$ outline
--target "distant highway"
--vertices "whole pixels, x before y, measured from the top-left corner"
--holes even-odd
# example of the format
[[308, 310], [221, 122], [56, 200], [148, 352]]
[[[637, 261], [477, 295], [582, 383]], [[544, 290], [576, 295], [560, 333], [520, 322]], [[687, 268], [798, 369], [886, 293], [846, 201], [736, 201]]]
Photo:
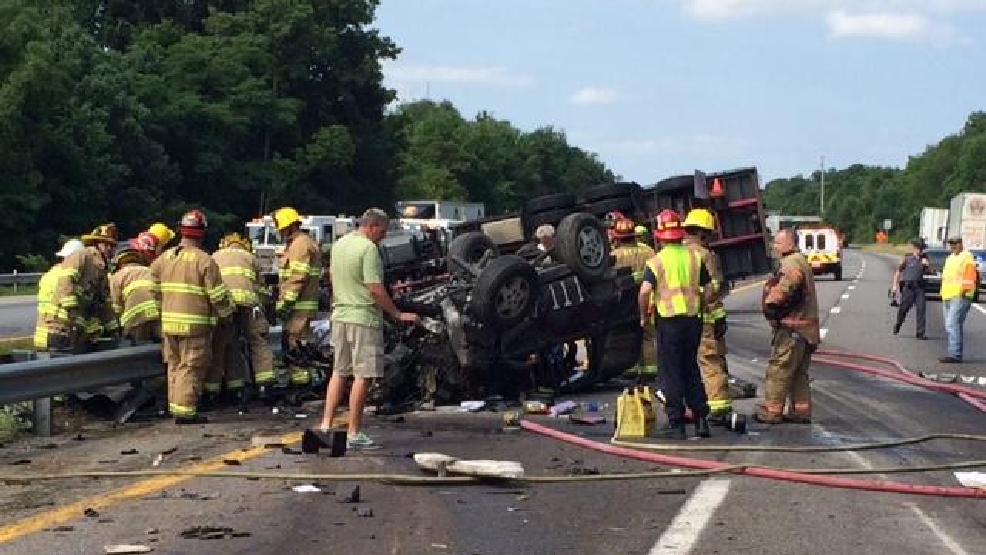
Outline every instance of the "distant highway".
[[0, 338], [19, 337], [25, 337], [33, 335], [36, 318], [36, 296], [20, 296], [0, 297]]

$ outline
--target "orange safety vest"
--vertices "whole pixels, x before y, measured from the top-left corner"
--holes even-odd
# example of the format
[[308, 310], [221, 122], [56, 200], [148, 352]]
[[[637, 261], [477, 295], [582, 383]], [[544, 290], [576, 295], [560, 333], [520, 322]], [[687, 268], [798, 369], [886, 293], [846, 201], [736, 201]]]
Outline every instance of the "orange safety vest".
[[655, 276], [656, 282], [650, 296], [650, 308], [656, 310], [659, 317], [690, 316], [698, 316], [702, 309], [702, 290], [699, 283], [702, 261], [698, 253], [680, 244], [667, 244], [659, 253], [647, 262], [647, 266]]

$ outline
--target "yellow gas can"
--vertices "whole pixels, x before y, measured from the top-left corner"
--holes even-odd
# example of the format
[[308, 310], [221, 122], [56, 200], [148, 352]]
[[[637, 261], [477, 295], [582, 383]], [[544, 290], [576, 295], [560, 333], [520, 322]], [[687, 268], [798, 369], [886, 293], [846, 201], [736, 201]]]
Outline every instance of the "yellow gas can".
[[617, 400], [616, 432], [614, 437], [621, 438], [640, 438], [649, 437], [652, 433], [657, 419], [653, 405], [654, 397], [649, 387], [644, 386], [631, 389], [625, 389]]

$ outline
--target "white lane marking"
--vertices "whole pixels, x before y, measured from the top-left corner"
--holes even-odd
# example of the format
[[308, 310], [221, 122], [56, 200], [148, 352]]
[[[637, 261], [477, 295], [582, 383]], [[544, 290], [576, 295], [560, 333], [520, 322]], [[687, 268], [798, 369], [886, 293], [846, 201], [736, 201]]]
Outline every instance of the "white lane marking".
[[843, 293], [841, 297], [843, 300], [851, 298], [850, 297], [850, 294], [846, 293], [844, 295]]
[[669, 526], [648, 553], [650, 555], [684, 555], [689, 554], [717, 508], [725, 499], [730, 486], [730, 480], [718, 479], [708, 479], [699, 484], [696, 489]]
[[827, 335], [828, 331], [828, 328], [822, 328], [819, 330], [820, 338], [824, 340]]
[[[970, 555], [960, 544], [934, 523], [920, 507], [913, 503], [906, 503], [916, 515], [953, 555]], [[856, 451], [849, 451], [844, 453], [852, 459], [858, 464], [868, 469], [873, 469], [874, 465]], [[819, 433], [827, 438], [833, 438], [833, 434], [820, 425], [816, 424], [815, 426]]]
[[830, 309], [830, 312], [834, 314], [837, 314], [841, 312], [841, 307], [839, 306], [835, 306]]
[[981, 313], [985, 315], [986, 315], [986, 308], [984, 308], [980, 305], [973, 302], [972, 307]]
[[849, 285], [847, 289], [851, 291], [856, 289], [856, 285]]

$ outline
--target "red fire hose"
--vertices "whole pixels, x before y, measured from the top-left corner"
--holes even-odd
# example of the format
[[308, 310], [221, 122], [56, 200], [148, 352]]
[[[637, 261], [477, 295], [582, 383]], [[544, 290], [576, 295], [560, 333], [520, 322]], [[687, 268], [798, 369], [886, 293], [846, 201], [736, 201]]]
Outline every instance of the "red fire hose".
[[[779, 469], [751, 466], [735, 469], [735, 473], [770, 479], [828, 487], [876, 492], [909, 494], [955, 498], [986, 499], [986, 489], [966, 487], [931, 486], [887, 481], [866, 480], [810, 474]], [[838, 351], [818, 350], [819, 354], [835, 357], [854, 358], [883, 363], [897, 368], [900, 373], [893, 372], [858, 364], [825, 357], [814, 358], [813, 362], [857, 371], [900, 381], [925, 388], [954, 394], [979, 410], [986, 413], [986, 393], [956, 384], [943, 384], [915, 376], [901, 364], [889, 358]], [[524, 419], [520, 424], [525, 430], [589, 449], [622, 457], [665, 465], [708, 470], [723, 470], [735, 466], [724, 462], [648, 452], [606, 444], [564, 432]]]

